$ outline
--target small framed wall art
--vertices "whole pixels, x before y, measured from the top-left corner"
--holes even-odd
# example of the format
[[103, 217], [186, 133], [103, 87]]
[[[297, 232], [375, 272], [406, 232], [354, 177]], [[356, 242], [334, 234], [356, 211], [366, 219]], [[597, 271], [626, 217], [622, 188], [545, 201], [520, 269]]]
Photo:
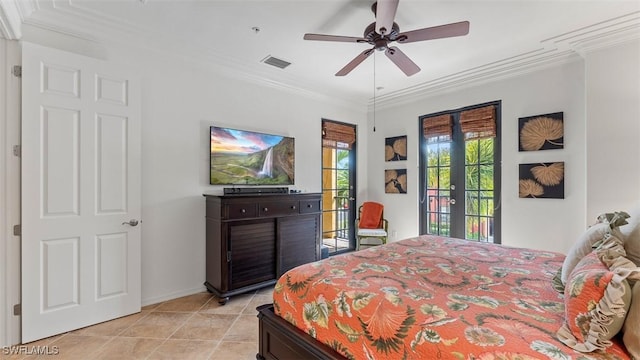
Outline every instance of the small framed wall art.
[[392, 193], [407, 194], [407, 169], [389, 169], [385, 171], [385, 193]]
[[529, 151], [544, 150], [563, 149], [564, 145], [564, 127], [563, 112], [554, 113], [527, 117], [519, 118], [519, 151]]
[[551, 163], [543, 163], [519, 164], [519, 198], [545, 198], [564, 199], [564, 162], [555, 162]]
[[385, 138], [385, 161], [394, 161], [407, 160], [407, 136], [401, 136]]

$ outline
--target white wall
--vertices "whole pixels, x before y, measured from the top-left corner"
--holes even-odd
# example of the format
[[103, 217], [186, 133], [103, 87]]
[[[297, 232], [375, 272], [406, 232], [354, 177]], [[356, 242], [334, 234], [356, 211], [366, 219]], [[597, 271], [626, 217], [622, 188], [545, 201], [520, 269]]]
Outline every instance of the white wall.
[[[25, 26], [23, 40], [104, 59], [111, 62], [127, 64], [137, 70], [142, 78], [142, 295], [144, 305], [204, 290], [205, 272], [205, 201], [202, 193], [222, 193], [222, 186], [209, 186], [209, 126], [216, 125], [293, 136], [296, 142], [295, 189], [311, 192], [321, 192], [321, 118], [357, 124], [366, 122], [366, 108], [362, 106], [347, 106], [328, 96], [308, 94], [243, 80], [206, 64], [194, 62], [176, 55], [147, 52], [143, 50], [84, 42]], [[366, 180], [364, 176], [359, 176], [359, 186], [364, 187]], [[363, 159], [361, 169], [367, 165]]]
[[640, 39], [587, 54], [586, 59], [587, 136], [587, 217], [591, 219], [603, 211], [628, 210], [634, 205], [640, 202]]
[[140, 70], [143, 75], [143, 137], [142, 141], [143, 177], [143, 298], [145, 302], [154, 302], [167, 296], [172, 297], [176, 291], [189, 291], [202, 287], [205, 266], [204, 249], [205, 224], [203, 192], [221, 192], [221, 187], [209, 186], [209, 125], [217, 125], [293, 136], [296, 140], [296, 171], [295, 188], [308, 192], [321, 192], [321, 117], [354, 123], [365, 120], [365, 108], [360, 112], [337, 107], [326, 101], [311, 99], [199, 71], [181, 71], [182, 63], [146, 63]]
[[[398, 232], [394, 240], [417, 235], [419, 231], [419, 211], [418, 196], [419, 192], [418, 149], [419, 133], [418, 116], [498, 100], [502, 100], [502, 243], [506, 245], [551, 250], [565, 252], [585, 228], [586, 186], [584, 175], [586, 171], [585, 141], [586, 135], [585, 127], [584, 68], [582, 60], [567, 64], [504, 80], [433, 96], [409, 103], [376, 111], [377, 131], [373, 133], [369, 125], [369, 166], [367, 170], [369, 197], [385, 204], [385, 216], [388, 220], [391, 233]], [[522, 199], [518, 197], [518, 163], [565, 161], [565, 199]], [[565, 136], [564, 149], [532, 152], [518, 152], [518, 117], [564, 111]], [[408, 134], [408, 160], [404, 163], [384, 163], [384, 137]], [[408, 194], [384, 194], [384, 169], [405, 167], [408, 171]]]

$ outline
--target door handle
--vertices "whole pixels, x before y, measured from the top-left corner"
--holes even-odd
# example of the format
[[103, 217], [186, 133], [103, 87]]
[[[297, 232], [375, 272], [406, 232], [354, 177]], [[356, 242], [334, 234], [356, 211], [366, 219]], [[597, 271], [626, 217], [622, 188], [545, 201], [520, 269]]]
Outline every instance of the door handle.
[[449, 202], [451, 205], [455, 205], [456, 204], [456, 200], [454, 199], [450, 199]]
[[135, 219], [131, 219], [131, 220], [127, 222], [123, 222], [122, 225], [129, 225], [133, 227], [137, 226], [139, 223], [139, 221]]

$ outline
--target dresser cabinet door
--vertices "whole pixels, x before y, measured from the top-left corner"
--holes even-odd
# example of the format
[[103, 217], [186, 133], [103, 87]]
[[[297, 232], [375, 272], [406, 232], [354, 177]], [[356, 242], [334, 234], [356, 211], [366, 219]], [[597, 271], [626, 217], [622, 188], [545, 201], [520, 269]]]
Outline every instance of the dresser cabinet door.
[[278, 219], [279, 246], [278, 245], [279, 261], [278, 277], [293, 267], [318, 260], [319, 247], [318, 241], [320, 226], [320, 218], [318, 214], [312, 214], [308, 215], [301, 215], [293, 217], [284, 217]]
[[244, 221], [232, 222], [228, 224], [228, 247], [229, 251], [228, 256], [230, 260], [230, 290], [236, 289], [261, 282], [276, 279], [276, 248], [275, 244], [276, 234], [276, 224], [274, 219], [265, 219], [267, 220]]

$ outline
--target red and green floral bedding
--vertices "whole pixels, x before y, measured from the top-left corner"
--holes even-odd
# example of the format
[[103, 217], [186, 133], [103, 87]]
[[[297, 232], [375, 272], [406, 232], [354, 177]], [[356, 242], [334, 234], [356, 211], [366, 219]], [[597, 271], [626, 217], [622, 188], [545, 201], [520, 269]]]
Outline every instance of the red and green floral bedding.
[[565, 259], [562, 254], [433, 236], [420, 236], [303, 265], [284, 274], [276, 285], [273, 297], [275, 313], [349, 359], [499, 359], [503, 360], [552, 359], [630, 359], [618, 338], [606, 353], [578, 353], [555, 339], [564, 318], [563, 295], [554, 289], [552, 280]]

